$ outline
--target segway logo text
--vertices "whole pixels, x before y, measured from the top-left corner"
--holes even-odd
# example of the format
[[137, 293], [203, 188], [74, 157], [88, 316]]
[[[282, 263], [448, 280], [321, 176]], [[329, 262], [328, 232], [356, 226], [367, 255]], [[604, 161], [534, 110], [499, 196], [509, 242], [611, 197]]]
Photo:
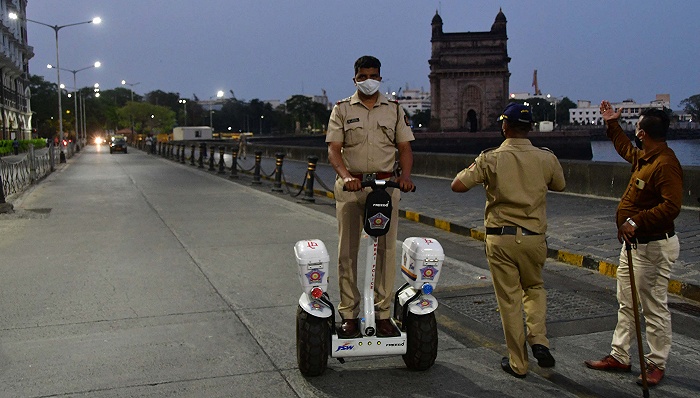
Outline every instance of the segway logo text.
[[402, 343], [390, 343], [384, 345], [387, 347], [400, 347], [405, 345], [405, 342], [400, 342]]
[[351, 343], [347, 342], [342, 345], [343, 346], [338, 346], [336, 352], [340, 351], [344, 351], [351, 350], [355, 347]]
[[388, 209], [390, 202], [385, 203], [387, 204], [374, 203], [373, 206], [376, 207], [387, 207]]

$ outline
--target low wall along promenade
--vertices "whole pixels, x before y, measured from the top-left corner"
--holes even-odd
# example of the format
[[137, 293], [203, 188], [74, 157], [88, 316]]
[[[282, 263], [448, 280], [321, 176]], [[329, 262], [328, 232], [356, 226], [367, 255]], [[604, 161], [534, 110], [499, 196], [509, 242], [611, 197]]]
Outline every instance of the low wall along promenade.
[[[631, 165], [625, 162], [600, 162], [560, 159], [566, 179], [566, 192], [593, 196], [619, 199], [623, 194], [631, 174]], [[474, 161], [476, 155], [470, 155], [439, 153], [414, 152], [413, 174], [451, 178]], [[305, 161], [308, 156], [317, 156], [320, 162], [327, 163], [327, 148], [263, 145], [252, 144], [248, 146], [248, 154], [257, 151], [262, 151], [264, 157], [274, 157], [276, 153], [284, 153], [287, 159], [301, 160]], [[697, 208], [700, 195], [700, 166], [684, 166], [684, 192], [683, 203], [684, 207]]]

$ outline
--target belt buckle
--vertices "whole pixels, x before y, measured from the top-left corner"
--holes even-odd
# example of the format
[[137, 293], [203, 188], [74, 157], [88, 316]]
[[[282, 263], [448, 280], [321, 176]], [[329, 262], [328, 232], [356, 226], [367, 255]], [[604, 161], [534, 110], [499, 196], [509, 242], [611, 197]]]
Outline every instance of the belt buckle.
[[363, 175], [363, 181], [368, 182], [375, 181], [377, 176], [377, 173], [369, 173]]

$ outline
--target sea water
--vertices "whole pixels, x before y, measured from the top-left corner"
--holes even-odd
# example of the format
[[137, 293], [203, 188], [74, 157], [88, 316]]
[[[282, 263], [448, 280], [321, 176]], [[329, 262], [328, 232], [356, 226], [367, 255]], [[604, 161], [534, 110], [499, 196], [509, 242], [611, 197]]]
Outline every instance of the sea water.
[[[700, 139], [694, 139], [692, 140], [667, 140], [669, 147], [674, 151], [682, 166], [700, 166]], [[592, 161], [625, 162], [617, 153], [613, 145], [610, 141], [591, 141], [592, 153], [593, 154]]]

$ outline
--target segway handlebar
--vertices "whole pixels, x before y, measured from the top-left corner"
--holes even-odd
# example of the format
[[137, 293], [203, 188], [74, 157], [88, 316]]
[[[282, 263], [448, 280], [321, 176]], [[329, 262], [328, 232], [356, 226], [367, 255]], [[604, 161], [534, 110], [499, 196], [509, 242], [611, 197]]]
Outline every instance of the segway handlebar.
[[[368, 181], [361, 181], [361, 188], [365, 188], [369, 187], [373, 189], [397, 188], [400, 189], [400, 184], [394, 181], [388, 180], [372, 180]], [[415, 185], [411, 191], [411, 192], [415, 192], [416, 188]], [[343, 192], [348, 190], [344, 187], [343, 187]]]

